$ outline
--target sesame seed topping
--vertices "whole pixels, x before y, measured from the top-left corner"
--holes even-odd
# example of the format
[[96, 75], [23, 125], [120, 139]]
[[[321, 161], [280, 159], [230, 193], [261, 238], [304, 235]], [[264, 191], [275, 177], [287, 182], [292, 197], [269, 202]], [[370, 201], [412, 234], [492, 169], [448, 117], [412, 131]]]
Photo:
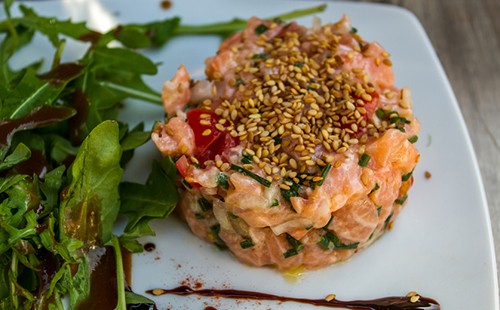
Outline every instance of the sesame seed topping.
[[336, 295], [334, 294], [330, 294], [325, 297], [325, 301], [329, 302], [335, 299], [336, 297]]
[[[227, 132], [241, 143], [245, 154], [251, 157], [253, 163], [244, 165], [246, 169], [259, 169], [272, 180], [292, 179], [296, 182], [318, 182], [323, 180], [320, 173], [328, 163], [337, 169], [342, 163], [338, 155], [352, 150], [358, 154], [364, 154], [364, 144], [372, 137], [378, 137], [383, 131], [395, 126], [384, 120], [373, 121], [367, 113], [369, 105], [378, 95], [362, 65], [348, 69], [343, 67], [344, 63], [359, 57], [371, 57], [372, 49], [357, 35], [353, 36], [360, 43], [347, 52], [339, 51], [340, 35], [328, 24], [314, 31], [300, 31], [293, 27], [287, 28], [277, 37], [262, 35], [254, 42], [248, 43], [258, 45], [258, 54], [250, 53], [238, 60], [239, 64], [227, 77], [219, 72], [214, 72], [210, 78], [216, 81], [226, 80], [235, 93], [230, 97], [202, 101], [205, 107], [213, 105], [215, 114], [221, 119], [214, 125], [219, 132]], [[372, 59], [376, 65], [392, 66], [389, 53], [383, 52]], [[200, 125], [211, 125], [210, 114], [201, 114]], [[394, 92], [388, 90], [382, 94], [389, 99], [394, 96]], [[212, 92], [221, 94], [225, 91], [213, 86]], [[360, 178], [366, 186], [368, 177], [364, 173]], [[207, 128], [201, 135], [207, 136], [213, 133]], [[276, 23], [270, 23], [268, 29], [278, 27]], [[217, 168], [224, 164], [216, 161]], [[408, 102], [401, 100], [403, 106]]]

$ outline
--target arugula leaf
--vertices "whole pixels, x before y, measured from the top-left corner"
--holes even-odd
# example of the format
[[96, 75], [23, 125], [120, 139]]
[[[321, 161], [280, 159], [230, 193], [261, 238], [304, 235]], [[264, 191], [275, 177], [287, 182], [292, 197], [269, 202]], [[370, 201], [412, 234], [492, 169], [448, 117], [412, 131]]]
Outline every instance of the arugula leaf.
[[105, 67], [108, 70], [112, 70], [111, 69], [133, 73], [153, 75], [157, 73], [157, 67], [151, 60], [135, 51], [123, 48], [98, 47], [93, 50], [93, 69], [98, 70]]
[[180, 17], [174, 17], [159, 21], [143, 24], [136, 24], [120, 25], [110, 32], [113, 36], [125, 46], [131, 48], [140, 48], [161, 47], [173, 36], [174, 32], [178, 27], [180, 23]]
[[51, 17], [42, 17], [36, 14], [34, 10], [21, 4], [19, 7], [24, 16], [24, 17], [15, 20], [25, 26], [35, 30], [47, 36], [52, 44], [56, 47], [59, 43], [59, 34], [62, 34], [78, 40], [84, 38], [92, 31], [85, 26], [85, 22], [75, 23], [69, 20], [65, 21], [60, 21]]
[[25, 144], [21, 143], [17, 145], [17, 146], [12, 153], [5, 158], [0, 164], [0, 171], [11, 167], [30, 158], [31, 154], [30, 150]]
[[19, 118], [28, 114], [32, 110], [45, 104], [50, 105], [54, 103], [68, 83], [83, 73], [83, 68], [80, 64], [70, 63], [68, 64], [62, 64], [49, 72], [41, 76], [37, 76], [35, 68], [29, 68], [25, 73], [21, 80], [14, 89], [3, 102], [2, 108], [0, 112], [0, 119], [12, 119]]
[[144, 185], [136, 183], [125, 182], [120, 185], [120, 195], [122, 202], [120, 213], [128, 216], [128, 222], [124, 231], [123, 238], [125, 239], [136, 238], [145, 235], [154, 235], [154, 231], [150, 228], [149, 223], [151, 220], [164, 218], [170, 214], [177, 204], [178, 196], [174, 183], [176, 176], [175, 164], [171, 158], [167, 157], [158, 161], [154, 161], [152, 167], [150, 176]]
[[133, 129], [128, 133], [126, 135], [120, 142], [123, 151], [127, 151], [132, 150], [142, 145], [148, 141], [150, 140], [151, 134], [149, 131], [143, 131], [144, 127], [144, 123], [140, 123]]
[[61, 233], [71, 238], [75, 238], [84, 242], [86, 247], [103, 244], [110, 240], [112, 233], [112, 229], [119, 211], [120, 201], [118, 188], [123, 172], [119, 164], [121, 153], [118, 136], [118, 123], [114, 121], [106, 121], [94, 128], [82, 144], [68, 174], [70, 182], [61, 199]]
[[0, 121], [0, 159], [3, 159], [9, 148], [14, 134], [19, 131], [32, 129], [51, 125], [60, 122], [69, 118], [75, 114], [75, 109], [64, 107], [48, 106], [44, 105], [32, 110], [29, 114], [18, 119], [13, 119]]

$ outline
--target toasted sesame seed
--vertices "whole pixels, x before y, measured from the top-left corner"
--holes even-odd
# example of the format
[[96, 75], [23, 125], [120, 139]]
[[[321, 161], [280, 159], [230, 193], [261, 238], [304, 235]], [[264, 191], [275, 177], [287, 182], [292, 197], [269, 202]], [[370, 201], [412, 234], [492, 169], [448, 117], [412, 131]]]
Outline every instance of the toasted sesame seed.
[[225, 172], [230, 170], [230, 164], [228, 163], [224, 163], [222, 164], [220, 169]]
[[330, 294], [325, 297], [325, 301], [329, 302], [335, 299], [336, 297], [336, 295], [334, 294]]
[[290, 186], [287, 185], [283, 183], [282, 182], [279, 186], [281, 189], [286, 190], [290, 190]]
[[157, 296], [161, 295], [165, 293], [165, 290], [158, 288], [156, 288], [152, 290], [152, 294], [156, 296]]

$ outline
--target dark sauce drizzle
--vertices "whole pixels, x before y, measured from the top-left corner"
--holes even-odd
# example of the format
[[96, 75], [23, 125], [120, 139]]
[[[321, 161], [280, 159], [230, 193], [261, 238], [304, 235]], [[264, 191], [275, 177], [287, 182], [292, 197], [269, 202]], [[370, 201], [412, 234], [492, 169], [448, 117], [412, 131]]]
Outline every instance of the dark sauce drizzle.
[[328, 301], [325, 299], [311, 299], [281, 296], [256, 292], [229, 289], [225, 290], [209, 289], [203, 289], [195, 290], [188, 286], [181, 286], [171, 289], [153, 289], [145, 292], [157, 296], [167, 294], [171, 294], [183, 296], [190, 295], [198, 295], [208, 297], [219, 297], [233, 299], [266, 300], [270, 300], [282, 302], [294, 302], [332, 308], [342, 308], [364, 310], [439, 310], [440, 306], [438, 302], [430, 298], [420, 296], [418, 300], [414, 302], [410, 301], [410, 297], [387, 297], [369, 300], [361, 300], [345, 301], [334, 299]]

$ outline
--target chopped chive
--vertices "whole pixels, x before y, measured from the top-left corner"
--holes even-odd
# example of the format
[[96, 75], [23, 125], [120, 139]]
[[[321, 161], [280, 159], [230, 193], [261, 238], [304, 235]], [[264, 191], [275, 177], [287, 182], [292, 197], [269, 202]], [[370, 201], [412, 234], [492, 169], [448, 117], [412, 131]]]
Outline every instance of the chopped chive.
[[394, 212], [391, 212], [390, 214], [385, 221], [384, 225], [384, 229], [386, 229], [388, 226], [394, 214]]
[[296, 255], [299, 253], [294, 249], [290, 249], [288, 250], [284, 253], [283, 254], [284, 258], [288, 258]]
[[[404, 125], [410, 123], [410, 121], [403, 117], [400, 117], [398, 113], [397, 112], [393, 112], [390, 117], [389, 120], [389, 121], [391, 124], [395, 124], [396, 128], [403, 132], [405, 132]], [[393, 116], [394, 115], [396, 116]]]
[[201, 213], [195, 213], [195, 217], [198, 219], [204, 219], [205, 217], [205, 215]]
[[215, 240], [214, 243], [220, 250], [224, 250], [227, 249], [227, 246], [224, 241], [220, 238], [219, 234], [220, 230], [220, 224], [216, 224], [212, 226], [211, 225], [210, 230]]
[[376, 183], [374, 187], [370, 192], [369, 195], [378, 190], [379, 188], [380, 190], [380, 187], [378, 183]]
[[357, 28], [353, 27], [352, 27], [350, 31], [351, 34], [356, 34], [358, 32]]
[[241, 161], [243, 164], [250, 164], [254, 161], [252, 161], [252, 157], [248, 154], [244, 153], [242, 156]]
[[298, 252], [303, 249], [304, 245], [298, 240], [293, 237], [287, 233], [285, 237], [288, 242], [292, 247], [294, 250]]
[[279, 202], [276, 198], [275, 201], [274, 199], [269, 207], [271, 208], [274, 207], [279, 206]]
[[364, 153], [363, 153], [360, 158], [358, 162], [358, 164], [362, 167], [366, 167], [371, 158], [368, 154]]
[[222, 173], [218, 173], [217, 178], [217, 180], [216, 180], [219, 187], [220, 187], [227, 190], [229, 187], [228, 176]]
[[271, 183], [271, 182], [266, 179], [251, 172], [246, 169], [233, 164], [231, 164], [231, 170], [233, 170], [241, 173], [247, 176], [252, 178], [258, 182], [266, 187], [270, 187]]
[[192, 164], [195, 168], [202, 169], [204, 168], [199, 164], [194, 162]]
[[418, 137], [419, 136], [415, 135], [411, 137], [407, 140], [411, 143], [412, 143], [412, 144], [417, 142], [418, 141]]
[[205, 212], [211, 209], [212, 209], [212, 205], [208, 200], [203, 197], [202, 197], [198, 199], [198, 203], [200, 206], [201, 210]]
[[184, 179], [180, 182], [188, 189], [192, 189], [193, 188], [191, 184]]
[[304, 64], [303, 62], [298, 62], [294, 63], [294, 66], [300, 68], [301, 68], [305, 65]]
[[405, 196], [399, 197], [399, 198], [395, 200], [395, 203], [402, 205], [404, 204], [408, 197], [406, 194]]
[[282, 138], [278, 136], [277, 136], [272, 140], [274, 140], [274, 144], [277, 145], [282, 143]]
[[310, 230], [315, 226], [311, 225], [304, 228], [308, 231]]
[[332, 233], [327, 229], [324, 229], [325, 233], [325, 234], [320, 237], [320, 241], [317, 244], [327, 250], [332, 250], [336, 249], [337, 250], [356, 249], [358, 246], [359, 242], [347, 244], [342, 243], [337, 236]]
[[389, 122], [397, 125], [403, 124], [407, 124], [411, 123], [410, 121], [403, 117], [397, 116], [393, 117], [392, 116], [389, 120]]
[[408, 181], [411, 177], [413, 172], [413, 170], [408, 173], [403, 175], [402, 177], [402, 181], [404, 182]]
[[237, 87], [241, 85], [244, 85], [244, 80], [240, 78], [237, 78], [235, 82]]
[[330, 225], [334, 218], [334, 217], [332, 214], [329, 220], [325, 226], [323, 228], [325, 229]]
[[381, 119], [381, 120], [385, 118], [385, 112], [380, 108], [378, 108], [375, 112], [376, 116], [380, 119]]
[[252, 59], [264, 59], [268, 56], [267, 55], [266, 53], [257, 53], [259, 54], [254, 54], [252, 57]]
[[291, 197], [299, 196], [299, 193], [300, 185], [294, 182], [290, 179], [285, 179], [292, 182], [292, 185], [290, 185], [290, 189], [289, 190], [281, 189], [280, 190], [281, 193], [283, 198], [289, 202]]
[[238, 216], [233, 213], [231, 213], [229, 214], [231, 219], [235, 220], [239, 218]]
[[259, 35], [262, 34], [268, 30], [268, 27], [266, 25], [262, 24], [261, 24], [257, 26], [254, 31], [255, 31], [255, 33]]
[[323, 169], [321, 175], [321, 177], [322, 179], [316, 183], [319, 187], [320, 186], [323, 184], [324, 180], [328, 174], [331, 169], [332, 166], [329, 162]]
[[240, 244], [241, 248], [246, 249], [254, 246], [255, 245], [252, 240], [248, 239], [241, 241]]
[[379, 216], [380, 215], [382, 208], [382, 206], [378, 206], [377, 208], [377, 212]]

